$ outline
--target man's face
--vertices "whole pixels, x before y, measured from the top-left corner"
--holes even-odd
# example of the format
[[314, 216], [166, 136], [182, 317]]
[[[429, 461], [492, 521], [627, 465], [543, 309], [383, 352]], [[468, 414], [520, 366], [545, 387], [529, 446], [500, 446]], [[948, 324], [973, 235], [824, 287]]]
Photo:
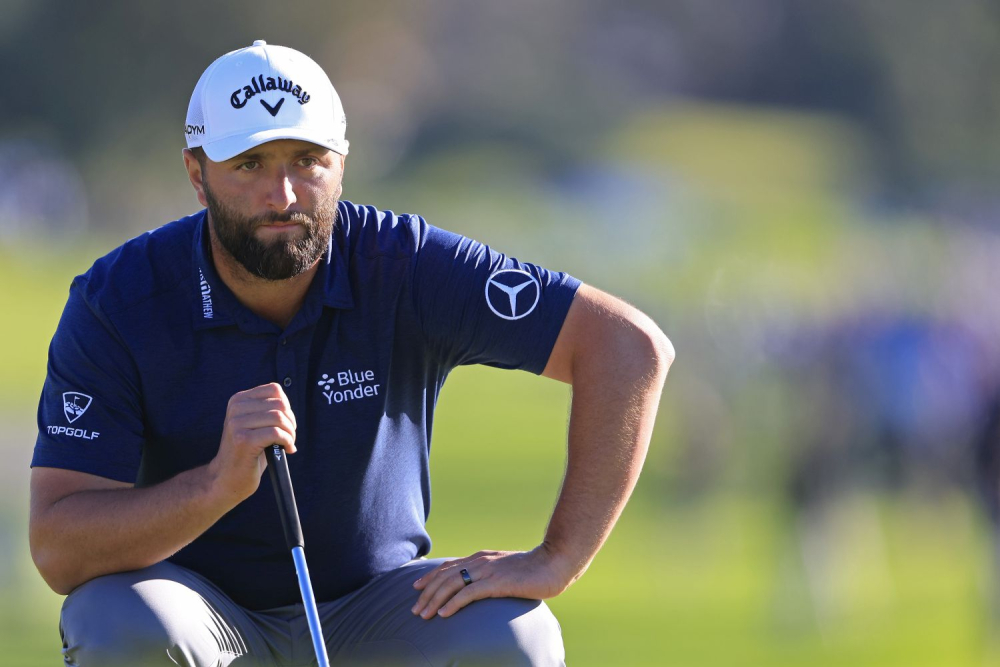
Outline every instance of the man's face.
[[312, 267], [327, 249], [335, 222], [343, 172], [342, 156], [312, 143], [294, 140], [277, 140], [260, 145], [226, 162], [218, 163], [207, 161], [202, 172], [202, 185], [214, 235], [225, 252], [253, 276], [272, 281], [284, 280], [296, 276]]

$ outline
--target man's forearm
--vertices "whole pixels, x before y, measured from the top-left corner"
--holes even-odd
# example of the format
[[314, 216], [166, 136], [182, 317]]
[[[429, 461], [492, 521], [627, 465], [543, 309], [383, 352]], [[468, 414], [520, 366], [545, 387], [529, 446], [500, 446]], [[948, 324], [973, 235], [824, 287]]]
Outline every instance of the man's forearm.
[[208, 465], [179, 474], [162, 483], [147, 488], [122, 488], [79, 491], [61, 498], [42, 511], [33, 511], [30, 530], [32, 554], [40, 572], [54, 591], [65, 594], [90, 579], [109, 573], [139, 569], [163, 560], [194, 540], [232, 507], [231, 501], [213, 494]]
[[543, 548], [549, 551], [568, 577], [567, 586], [582, 575], [609, 535], [635, 486], [648, 449], [662, 387], [673, 356], [673, 348], [660, 331], [654, 326], [607, 339], [599, 353], [579, 355], [574, 359], [572, 375], [573, 394], [571, 408], [567, 469], [558, 501], [547, 529]]

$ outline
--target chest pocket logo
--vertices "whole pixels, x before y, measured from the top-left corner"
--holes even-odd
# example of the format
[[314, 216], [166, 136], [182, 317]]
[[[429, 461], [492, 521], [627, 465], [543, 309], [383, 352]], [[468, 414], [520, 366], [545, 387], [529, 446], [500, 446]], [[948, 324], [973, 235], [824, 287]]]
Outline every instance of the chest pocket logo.
[[339, 371], [332, 376], [326, 373], [322, 374], [318, 384], [329, 405], [338, 404], [350, 401], [378, 396], [381, 385], [375, 382], [375, 375], [373, 370], [363, 370], [357, 371], [349, 369], [344, 371]]

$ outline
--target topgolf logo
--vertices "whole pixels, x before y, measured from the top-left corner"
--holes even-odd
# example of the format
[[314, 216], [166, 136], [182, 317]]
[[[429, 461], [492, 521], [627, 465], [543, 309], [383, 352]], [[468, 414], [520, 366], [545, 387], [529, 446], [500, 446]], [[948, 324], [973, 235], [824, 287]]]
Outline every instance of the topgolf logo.
[[[62, 393], [64, 415], [70, 424], [82, 417], [94, 401], [91, 396], [75, 391]], [[100, 433], [84, 429], [64, 426], [47, 425], [45, 430], [51, 435], [61, 435], [88, 440], [98, 439]]]
[[65, 392], [62, 394], [63, 398], [63, 405], [64, 413], [69, 423], [73, 423], [85, 413], [92, 403], [92, 397], [82, 393], [73, 391], [75, 392]]

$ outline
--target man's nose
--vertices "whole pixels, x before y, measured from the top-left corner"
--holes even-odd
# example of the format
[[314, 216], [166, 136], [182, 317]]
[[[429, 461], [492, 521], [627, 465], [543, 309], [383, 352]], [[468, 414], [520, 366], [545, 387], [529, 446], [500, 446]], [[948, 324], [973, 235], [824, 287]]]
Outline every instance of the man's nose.
[[267, 195], [267, 205], [276, 210], [283, 211], [287, 209], [297, 201], [292, 181], [286, 170], [282, 169], [275, 174], [269, 181], [269, 185]]

